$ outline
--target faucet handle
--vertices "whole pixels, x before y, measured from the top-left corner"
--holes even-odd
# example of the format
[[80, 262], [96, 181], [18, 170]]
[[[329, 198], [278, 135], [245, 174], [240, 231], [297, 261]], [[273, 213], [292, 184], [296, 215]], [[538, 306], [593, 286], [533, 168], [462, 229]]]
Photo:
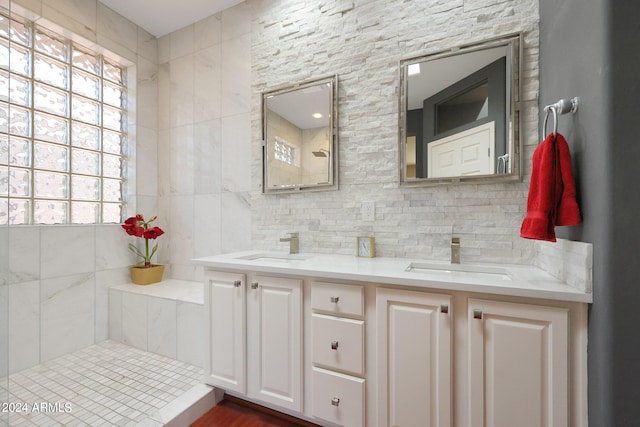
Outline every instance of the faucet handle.
[[280, 238], [280, 242], [289, 242], [290, 246], [289, 251], [290, 254], [295, 254], [299, 252], [299, 233], [297, 232], [291, 232], [287, 238]]

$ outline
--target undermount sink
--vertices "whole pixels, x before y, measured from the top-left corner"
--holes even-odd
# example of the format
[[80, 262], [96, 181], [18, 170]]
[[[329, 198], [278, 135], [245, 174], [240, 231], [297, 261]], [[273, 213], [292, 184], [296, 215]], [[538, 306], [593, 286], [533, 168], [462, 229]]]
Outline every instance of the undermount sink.
[[259, 253], [257, 254], [252, 254], [238, 257], [235, 259], [262, 261], [290, 261], [294, 260], [301, 261], [309, 259], [313, 257], [312, 255], [297, 254], [279, 253]]
[[411, 262], [405, 271], [409, 272], [426, 274], [445, 275], [449, 277], [456, 276], [463, 276], [504, 281], [512, 281], [511, 276], [508, 270], [502, 267], [456, 264], [442, 264], [422, 262]]

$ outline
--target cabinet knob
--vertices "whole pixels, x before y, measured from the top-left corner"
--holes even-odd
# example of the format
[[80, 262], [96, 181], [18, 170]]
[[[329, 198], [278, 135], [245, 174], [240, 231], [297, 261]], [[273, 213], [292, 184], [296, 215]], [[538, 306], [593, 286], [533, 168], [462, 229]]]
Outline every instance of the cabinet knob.
[[258, 282], [252, 282], [251, 285], [251, 289], [254, 289], [252, 290], [258, 289], [259, 285]]
[[449, 305], [447, 304], [442, 304], [440, 307], [440, 312], [444, 314], [448, 314], [449, 312]]
[[239, 287], [241, 286], [241, 282], [240, 280], [236, 280], [233, 282], [233, 286], [235, 287]]
[[331, 344], [331, 349], [333, 350], [337, 350], [339, 345], [338, 341], [332, 341]]
[[339, 301], [339, 297], [337, 296], [334, 296], [330, 297], [331, 304], [332, 303], [338, 303]]
[[478, 309], [474, 309], [473, 312], [473, 318], [476, 319], [481, 319], [483, 318], [483, 314], [482, 310]]
[[335, 397], [334, 396], [331, 400], [331, 405], [336, 406], [336, 407], [339, 406], [340, 400], [339, 398]]

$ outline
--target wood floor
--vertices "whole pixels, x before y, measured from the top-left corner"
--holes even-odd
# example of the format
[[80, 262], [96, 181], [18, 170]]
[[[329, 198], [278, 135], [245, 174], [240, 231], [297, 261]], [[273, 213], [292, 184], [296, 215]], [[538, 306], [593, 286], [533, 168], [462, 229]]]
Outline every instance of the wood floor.
[[301, 420], [289, 416], [231, 396], [226, 395], [223, 401], [213, 408], [189, 427], [317, 427], [317, 425]]

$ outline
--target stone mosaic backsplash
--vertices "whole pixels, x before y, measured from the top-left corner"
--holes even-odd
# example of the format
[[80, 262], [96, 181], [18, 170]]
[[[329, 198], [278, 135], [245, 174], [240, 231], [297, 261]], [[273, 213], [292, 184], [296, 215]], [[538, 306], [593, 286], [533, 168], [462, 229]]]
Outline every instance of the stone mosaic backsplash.
[[571, 241], [563, 239], [559, 239], [555, 243], [536, 241], [534, 245], [535, 253], [532, 264], [544, 270], [556, 278], [579, 290], [592, 293], [593, 246], [589, 243]]
[[[501, 2], [474, 0], [438, 2], [362, 0], [318, 3], [314, 1], [279, 2], [265, 1], [252, 2], [251, 55], [252, 83], [252, 187], [251, 200], [253, 249], [284, 250], [278, 239], [293, 231], [300, 232], [300, 251], [310, 252], [352, 254], [357, 235], [375, 235], [378, 255], [448, 260], [451, 236], [461, 237], [462, 261], [485, 262], [530, 263], [534, 244], [519, 237], [519, 228], [525, 211], [531, 155], [538, 141], [538, 4], [524, 0]], [[521, 134], [525, 145], [523, 156], [525, 180], [516, 183], [447, 185], [436, 187], [399, 187], [398, 103], [399, 60], [518, 32], [523, 33]], [[260, 92], [270, 88], [337, 73], [339, 82], [339, 191], [266, 196], [261, 193], [262, 158], [259, 143], [261, 135]], [[362, 202], [375, 201], [375, 221], [364, 221], [361, 215]]]

